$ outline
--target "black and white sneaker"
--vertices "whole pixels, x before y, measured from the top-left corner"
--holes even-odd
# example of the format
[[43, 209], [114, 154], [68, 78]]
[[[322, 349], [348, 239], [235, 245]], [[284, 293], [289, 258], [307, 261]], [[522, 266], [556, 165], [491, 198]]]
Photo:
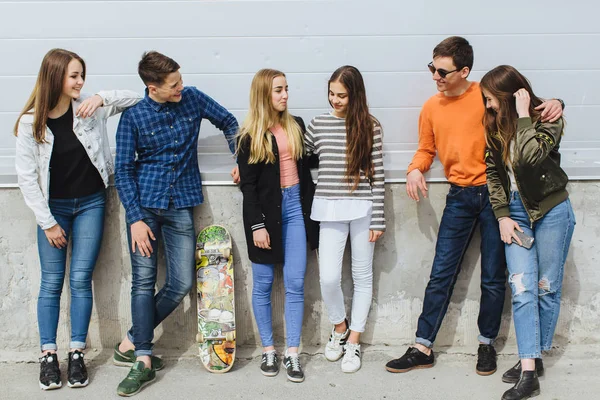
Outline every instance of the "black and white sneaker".
[[284, 358], [284, 366], [286, 367], [287, 377], [289, 381], [298, 383], [303, 382], [305, 378], [300, 362], [298, 353], [289, 353], [286, 351]]
[[73, 388], [78, 387], [84, 387], [88, 385], [89, 381], [86, 367], [84, 361], [84, 354], [77, 350], [68, 353], [68, 368], [67, 372], [68, 376], [68, 386]]
[[346, 373], [353, 373], [359, 370], [361, 366], [361, 348], [360, 344], [347, 342], [344, 348], [344, 355], [342, 360], [341, 367], [342, 371]]
[[39, 359], [40, 363], [40, 370], [39, 385], [42, 390], [48, 390], [57, 389], [61, 387], [62, 385], [58, 360], [56, 353], [48, 353]]
[[326, 359], [333, 362], [339, 360], [344, 354], [344, 346], [350, 334], [348, 322], [346, 319], [346, 329], [344, 333], [339, 333], [335, 331], [335, 326], [333, 327], [327, 345], [326, 343], [324, 354]]
[[260, 368], [263, 375], [267, 376], [272, 377], [277, 375], [279, 371], [279, 362], [277, 354], [275, 350], [273, 350], [266, 352], [262, 353], [261, 367]]

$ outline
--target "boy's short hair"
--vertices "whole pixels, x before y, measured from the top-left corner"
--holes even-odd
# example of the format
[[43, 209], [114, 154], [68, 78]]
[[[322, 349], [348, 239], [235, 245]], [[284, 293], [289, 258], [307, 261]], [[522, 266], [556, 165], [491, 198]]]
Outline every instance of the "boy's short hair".
[[144, 53], [138, 65], [138, 74], [146, 86], [150, 84], [161, 85], [165, 82], [166, 77], [171, 73], [178, 71], [180, 67], [178, 63], [169, 57], [162, 54], [156, 51], [149, 51]]
[[459, 70], [467, 66], [471, 72], [474, 60], [473, 48], [465, 38], [457, 36], [453, 36], [445, 39], [436, 46], [433, 51], [433, 58], [442, 57], [451, 57], [456, 68]]

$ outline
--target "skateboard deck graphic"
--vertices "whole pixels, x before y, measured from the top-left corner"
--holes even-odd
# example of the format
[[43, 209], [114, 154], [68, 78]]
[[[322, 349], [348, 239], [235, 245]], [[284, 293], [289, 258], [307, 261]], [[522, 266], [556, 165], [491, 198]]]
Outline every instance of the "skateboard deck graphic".
[[197, 307], [198, 317], [198, 333], [196, 339], [199, 345], [200, 358], [204, 366], [209, 372], [222, 373], [229, 371], [233, 365], [235, 358], [235, 322], [233, 262], [231, 237], [229, 233], [224, 227], [217, 225], [212, 225], [205, 228], [198, 234], [196, 248]]

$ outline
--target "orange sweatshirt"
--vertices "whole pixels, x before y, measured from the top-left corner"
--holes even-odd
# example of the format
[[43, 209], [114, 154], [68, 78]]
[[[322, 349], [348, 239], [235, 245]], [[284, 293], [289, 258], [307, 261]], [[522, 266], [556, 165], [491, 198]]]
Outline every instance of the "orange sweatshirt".
[[463, 187], [482, 185], [486, 183], [486, 166], [484, 158], [485, 146], [485, 131], [482, 120], [485, 110], [478, 82], [472, 82], [466, 92], [459, 96], [453, 97], [447, 97], [441, 92], [427, 100], [421, 111], [419, 119], [419, 142], [417, 151], [408, 167], [408, 172], [418, 168], [422, 173], [429, 170], [437, 151], [440, 160], [443, 165], [446, 177], [450, 183]]

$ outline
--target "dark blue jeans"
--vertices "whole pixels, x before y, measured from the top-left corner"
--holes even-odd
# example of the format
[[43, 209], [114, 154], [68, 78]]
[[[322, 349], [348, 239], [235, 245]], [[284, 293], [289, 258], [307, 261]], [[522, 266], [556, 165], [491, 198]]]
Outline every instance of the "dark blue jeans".
[[436, 251], [429, 282], [426, 288], [422, 312], [419, 318], [416, 342], [428, 347], [432, 346], [447, 310], [461, 266], [462, 260], [477, 226], [479, 223], [481, 236], [481, 296], [478, 323], [480, 334], [478, 338], [481, 343], [492, 344], [499, 331], [506, 287], [506, 265], [504, 245], [500, 238], [499, 227], [490, 203], [487, 185], [471, 187], [462, 187], [451, 185], [440, 225], [436, 246]]
[[[93, 302], [92, 289], [92, 276], [102, 241], [105, 210], [105, 191], [103, 190], [95, 194], [79, 198], [67, 199], [49, 199], [49, 206], [53, 216], [71, 241], [72, 249], [69, 272], [71, 336], [70, 349], [85, 349]], [[51, 246], [43, 230], [38, 225], [38, 248], [41, 265], [41, 278], [37, 309], [41, 346], [41, 350], [57, 350], [56, 339], [60, 308], [60, 301], [66, 269], [67, 248], [58, 249]]]
[[[171, 314], [193, 287], [194, 278], [195, 248], [195, 232], [193, 222], [193, 208], [175, 209], [171, 203], [168, 210], [142, 208], [143, 220], [153, 232], [157, 240], [151, 242], [154, 251], [150, 257], [143, 257], [137, 248], [135, 253], [131, 253], [131, 230], [129, 224], [127, 228], [128, 239], [132, 268], [131, 306], [133, 327], [128, 331], [128, 338], [135, 344], [135, 356], [148, 356], [152, 354], [152, 343], [154, 330], [165, 318]], [[157, 277], [157, 248], [161, 239], [164, 243], [166, 263], [166, 275], [164, 285], [155, 296], [155, 288]]]

